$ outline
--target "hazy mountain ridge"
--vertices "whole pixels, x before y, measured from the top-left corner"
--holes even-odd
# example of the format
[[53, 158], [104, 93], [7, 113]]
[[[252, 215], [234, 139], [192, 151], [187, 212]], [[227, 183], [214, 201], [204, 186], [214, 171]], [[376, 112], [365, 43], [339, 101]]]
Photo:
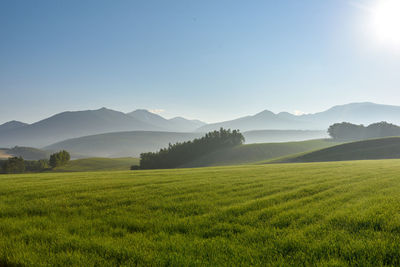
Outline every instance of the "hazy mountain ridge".
[[[63, 112], [32, 124], [26, 124], [14, 121], [9, 122], [0, 126], [0, 147], [26, 146], [35, 147], [42, 147], [68, 139], [107, 133], [133, 131], [155, 131], [178, 132], [189, 132], [204, 133], [221, 127], [241, 130], [243, 132], [259, 130], [326, 130], [331, 124], [344, 121], [359, 124], [368, 124], [381, 121], [385, 121], [396, 124], [400, 124], [400, 106], [383, 105], [365, 102], [335, 106], [325, 111], [312, 114], [296, 115], [286, 112], [275, 113], [265, 110], [252, 116], [248, 116], [224, 122], [209, 124], [196, 120], [188, 120], [181, 117], [166, 119], [159, 115], [145, 110], [136, 110], [129, 113], [125, 113], [104, 108], [96, 110], [74, 111]], [[295, 135], [293, 140], [306, 140], [302, 137], [299, 139]]]
[[353, 103], [335, 106], [325, 111], [312, 114], [294, 115], [287, 112], [281, 112], [277, 114], [267, 110], [265, 110], [252, 116], [248, 116], [224, 122], [209, 124], [201, 127], [196, 131], [205, 132], [217, 129], [221, 127], [239, 129], [245, 131], [265, 129], [296, 130], [324, 130], [334, 123], [346, 121], [357, 124], [370, 124], [376, 122], [385, 121], [396, 124], [400, 123], [400, 106], [395, 106], [378, 104], [367, 102], [361, 103]]
[[29, 124], [18, 121], [13, 120], [11, 121], [10, 121], [0, 125], [0, 132], [8, 131], [11, 130], [26, 126]]
[[180, 126], [174, 121], [170, 121], [156, 114], [143, 110], [138, 110], [127, 114], [105, 108], [96, 110], [74, 111], [63, 112], [29, 125], [25, 125], [22, 127], [15, 127], [9, 130], [0, 132], [0, 147], [26, 146], [41, 147], [68, 139], [91, 135], [115, 132], [132, 131], [168, 131], [181, 132], [186, 131], [189, 127], [193, 131], [197, 126], [193, 126], [193, 122], [189, 120], [183, 119]]
[[132, 117], [145, 123], [147, 123], [156, 126], [154, 127], [159, 127], [166, 131], [177, 132], [192, 132], [202, 126], [206, 124], [198, 120], [189, 120], [182, 117], [177, 117], [170, 119], [166, 119], [159, 115], [154, 113], [149, 112], [148, 110], [143, 109], [139, 109], [134, 111], [126, 114]]
[[[12, 146], [16, 145], [23, 146], [33, 146], [38, 147], [43, 146], [70, 138], [78, 137], [92, 134], [140, 129], [141, 130], [156, 130], [155, 126], [147, 124], [121, 112], [111, 110], [104, 108], [96, 110], [79, 111], [69, 112], [65, 112], [57, 114], [51, 117], [29, 125], [4, 132], [0, 132], [0, 146]], [[157, 131], [162, 129], [156, 128]]]

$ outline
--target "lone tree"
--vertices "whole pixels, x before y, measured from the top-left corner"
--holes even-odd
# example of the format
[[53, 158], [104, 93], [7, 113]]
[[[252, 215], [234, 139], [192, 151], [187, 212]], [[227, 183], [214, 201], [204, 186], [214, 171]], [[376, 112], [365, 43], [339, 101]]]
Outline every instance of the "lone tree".
[[10, 157], [12, 158], [8, 158], [8, 160], [2, 165], [2, 169], [3, 173], [8, 173], [6, 174], [15, 173], [23, 173], [25, 170], [25, 162], [23, 158], [21, 157]]
[[63, 150], [62, 151], [55, 153], [50, 156], [49, 165], [53, 168], [60, 166], [62, 166], [66, 164], [70, 159], [70, 155], [67, 151]]

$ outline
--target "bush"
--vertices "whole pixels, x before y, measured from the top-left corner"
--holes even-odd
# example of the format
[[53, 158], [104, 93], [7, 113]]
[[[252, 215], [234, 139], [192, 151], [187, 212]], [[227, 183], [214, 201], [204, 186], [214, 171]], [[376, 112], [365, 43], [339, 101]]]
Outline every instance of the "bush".
[[70, 159], [70, 155], [67, 151], [63, 150], [62, 151], [55, 153], [50, 156], [49, 165], [53, 168], [65, 165]]
[[140, 166], [138, 165], [132, 165], [130, 169], [133, 170], [140, 170]]

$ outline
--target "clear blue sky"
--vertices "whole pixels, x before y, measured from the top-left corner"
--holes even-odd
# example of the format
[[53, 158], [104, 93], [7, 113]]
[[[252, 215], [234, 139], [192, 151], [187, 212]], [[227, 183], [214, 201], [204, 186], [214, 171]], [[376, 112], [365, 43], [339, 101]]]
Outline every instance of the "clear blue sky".
[[128, 112], [138, 108], [164, 111], [161, 115], [168, 117], [180, 115], [212, 122], [256, 113], [263, 110], [316, 112], [337, 104], [366, 101], [400, 105], [400, 53], [376, 43], [369, 27], [370, 15], [366, 7], [380, 0], [356, 1], [341, 0], [217, 1], [162, 1], [99, 1], [41, 1], [2, 0], [0, 4], [0, 123], [13, 119], [32, 122], [66, 110], [96, 109], [102, 107]]

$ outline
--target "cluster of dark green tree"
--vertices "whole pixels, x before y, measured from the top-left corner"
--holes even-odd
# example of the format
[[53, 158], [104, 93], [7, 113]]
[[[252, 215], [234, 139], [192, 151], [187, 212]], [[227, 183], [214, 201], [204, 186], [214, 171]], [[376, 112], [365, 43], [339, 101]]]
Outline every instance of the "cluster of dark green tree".
[[396, 125], [390, 123], [384, 122], [374, 123], [367, 126], [361, 125], [352, 124], [347, 122], [337, 123], [330, 126], [328, 130], [329, 135], [335, 140], [344, 141], [362, 140], [365, 139], [378, 138], [394, 136], [400, 136], [400, 127]]
[[25, 160], [21, 157], [11, 157], [4, 161], [0, 161], [1, 173], [11, 174], [13, 173], [36, 172], [40, 172], [48, 169], [53, 168], [64, 165], [70, 160], [70, 155], [67, 151], [63, 150], [63, 151], [58, 152], [51, 155], [49, 160], [45, 159], [35, 161], [31, 160], [29, 161]]
[[65, 165], [70, 159], [70, 155], [68, 151], [63, 150], [61, 151], [50, 155], [49, 164], [52, 168]]
[[237, 130], [228, 130], [221, 128], [220, 130], [207, 133], [205, 136], [190, 141], [173, 144], [175, 145], [169, 144], [168, 148], [164, 148], [157, 152], [142, 153], [140, 156], [140, 166], [132, 166], [132, 169], [162, 169], [178, 167], [195, 159], [201, 156], [220, 149], [236, 146], [242, 144], [244, 141], [244, 136]]

